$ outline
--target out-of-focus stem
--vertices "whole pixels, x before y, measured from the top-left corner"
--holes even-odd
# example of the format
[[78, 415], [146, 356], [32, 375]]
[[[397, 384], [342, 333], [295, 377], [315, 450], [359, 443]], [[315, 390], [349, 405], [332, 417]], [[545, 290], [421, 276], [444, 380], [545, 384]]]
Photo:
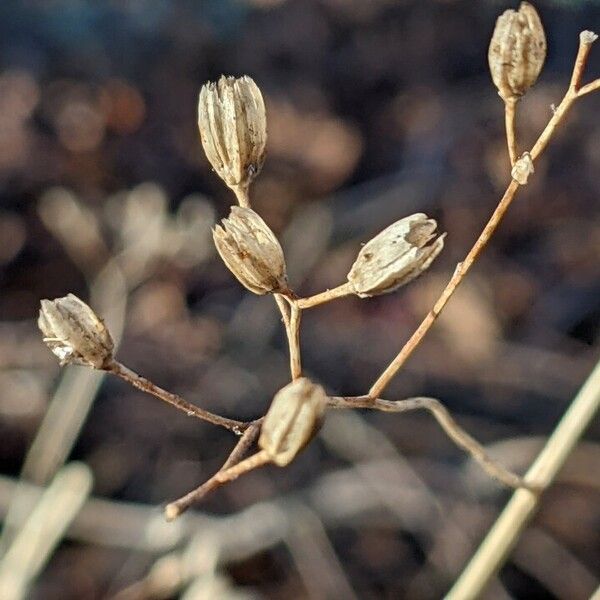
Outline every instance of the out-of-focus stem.
[[[446, 598], [452, 600], [460, 600], [481, 597], [488, 583], [502, 565], [537, 507], [540, 496], [525, 489], [521, 489], [516, 491]], [[600, 361], [596, 366], [562, 418], [551, 436], [523, 479], [531, 485], [544, 489], [550, 485], [586, 428], [600, 408]]]

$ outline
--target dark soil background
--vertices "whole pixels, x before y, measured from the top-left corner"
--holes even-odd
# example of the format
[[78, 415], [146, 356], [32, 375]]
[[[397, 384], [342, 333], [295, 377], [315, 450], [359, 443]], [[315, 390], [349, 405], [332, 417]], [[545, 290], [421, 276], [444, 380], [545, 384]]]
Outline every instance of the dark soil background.
[[[7, 0], [0, 5], [0, 507], [5, 514], [33, 440], [65, 371], [88, 372], [75, 366], [62, 371], [42, 343], [35, 324], [40, 299], [75, 293], [94, 306], [121, 340], [118, 356], [125, 364], [203, 407], [241, 420], [259, 417], [288, 376], [286, 343], [271, 299], [251, 297], [232, 277], [213, 250], [210, 228], [234, 200], [204, 158], [195, 122], [199, 86], [224, 74], [252, 76], [265, 95], [269, 127], [268, 160], [252, 191], [253, 206], [282, 239], [293, 289], [305, 296], [342, 283], [361, 243], [395, 220], [414, 212], [427, 212], [448, 232], [445, 250], [427, 274], [399, 292], [371, 300], [349, 298], [305, 313], [301, 343], [306, 373], [334, 394], [363, 394], [414, 329], [480, 231], [509, 180], [502, 105], [487, 71], [487, 48], [496, 17], [512, 4], [455, 0], [133, 0], [126, 2]], [[34, 599], [159, 598], [442, 598], [510, 495], [467, 461], [427, 414], [333, 414], [313, 444], [286, 470], [270, 466], [220, 490], [179, 523], [162, 525], [159, 507], [196, 486], [218, 468], [235, 441], [229, 433], [191, 419], [111, 378], [96, 391], [67, 382], [54, 401], [61, 417], [44, 450], [30, 453], [23, 479], [46, 485], [62, 461], [43, 467], [54, 451], [89, 465], [94, 477], [93, 496], [111, 503], [91, 505], [73, 525], [28, 594]], [[505, 464], [523, 473], [598, 359], [600, 320], [600, 93], [578, 101], [480, 261], [423, 344], [385, 393], [392, 400], [419, 394], [437, 397]], [[488, 598], [588, 599], [600, 579], [600, 424], [596, 418], [491, 589]], [[539, 82], [517, 107], [520, 150], [531, 146], [567, 87], [581, 29], [600, 30], [600, 2], [536, 2], [546, 29], [550, 51]], [[91, 405], [79, 428], [60, 411]], [[587, 80], [600, 76], [600, 46], [587, 65]]]

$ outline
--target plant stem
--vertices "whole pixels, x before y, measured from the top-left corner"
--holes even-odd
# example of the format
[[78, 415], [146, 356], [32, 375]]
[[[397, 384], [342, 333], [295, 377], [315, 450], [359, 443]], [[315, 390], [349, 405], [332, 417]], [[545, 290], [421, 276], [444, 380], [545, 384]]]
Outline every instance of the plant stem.
[[[540, 497], [527, 490], [523, 489], [516, 491], [473, 557], [446, 597], [452, 600], [460, 600], [480, 597], [490, 580], [503, 564], [525, 526], [535, 511]], [[539, 488], [544, 489], [549, 486], [571, 452], [585, 429], [600, 408], [600, 361], [596, 366], [562, 418], [535, 461], [523, 479]]]
[[515, 128], [515, 121], [516, 105], [519, 98], [513, 98], [504, 99], [505, 109], [505, 126], [507, 143], [511, 167], [515, 165], [518, 155]]
[[291, 375], [293, 380], [301, 377], [302, 371], [301, 363], [300, 340], [301, 309], [293, 301], [290, 306], [291, 313], [290, 320], [290, 325], [288, 334], [288, 338], [290, 355], [290, 365]]
[[284, 296], [280, 294], [273, 294], [274, 297], [282, 316], [282, 320], [287, 331], [290, 327], [290, 323], [289, 306]]
[[578, 96], [580, 97], [587, 94], [597, 90], [598, 89], [600, 89], [600, 78], [599, 78], [579, 88], [578, 92]]
[[524, 481], [524, 479], [508, 470], [495, 460], [489, 456], [484, 447], [464, 430], [454, 419], [442, 403], [436, 399], [427, 397], [419, 397], [396, 401], [391, 401], [365, 396], [358, 397], [333, 397], [329, 399], [329, 406], [333, 408], [365, 408], [378, 410], [386, 412], [405, 412], [415, 410], [426, 410], [430, 412], [453, 442], [472, 457], [488, 475], [511, 488], [532, 487]]
[[206, 495], [221, 486], [225, 482], [218, 480], [217, 475], [221, 471], [227, 470], [239, 463], [244, 455], [255, 441], [258, 436], [264, 417], [251, 423], [242, 436], [219, 471], [200, 486], [178, 499], [168, 504], [165, 508], [165, 517], [167, 521], [172, 521], [186, 511], [189, 507], [203, 499]]
[[271, 462], [269, 455], [265, 450], [261, 450], [240, 462], [226, 469], [220, 471], [214, 476], [220, 484], [228, 483], [236, 479], [240, 476], [250, 471], [265, 465]]
[[[519, 186], [516, 181], [512, 180], [488, 222], [464, 260], [457, 267], [452, 277], [444, 289], [433, 307], [397, 355], [374, 383], [369, 391], [368, 395], [373, 398], [379, 397], [391, 380], [421, 342], [441, 312], [485, 247], [496, 230], [514, 198]], [[534, 162], [545, 149], [553, 135], [557, 127], [563, 120], [571, 106], [579, 96], [579, 86], [593, 41], [593, 36], [587, 36], [585, 31], [580, 36], [580, 43], [569, 87], [564, 97], [530, 152], [531, 157]]]
[[306, 298], [301, 298], [296, 300], [298, 307], [302, 309], [308, 309], [341, 297], [353, 294], [354, 293], [350, 284], [347, 282], [340, 286]]
[[158, 398], [184, 412], [188, 416], [193, 416], [216, 425], [221, 426], [241, 436], [246, 429], [252, 424], [244, 422], [226, 418], [200, 408], [188, 402], [181, 397], [173, 393], [167, 391], [145, 378], [141, 376], [117, 361], [113, 360], [102, 369], [119, 377], [137, 388]]

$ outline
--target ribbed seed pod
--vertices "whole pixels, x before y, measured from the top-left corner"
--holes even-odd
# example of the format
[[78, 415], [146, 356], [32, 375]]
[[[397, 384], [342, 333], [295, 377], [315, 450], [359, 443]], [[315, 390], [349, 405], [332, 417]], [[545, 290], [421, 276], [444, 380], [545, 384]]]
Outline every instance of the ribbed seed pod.
[[246, 189], [261, 169], [264, 161], [267, 136], [266, 127], [266, 112], [262, 95], [258, 87], [249, 76], [238, 78], [222, 76], [217, 83], [209, 82], [201, 88], [198, 109], [198, 122], [202, 144], [207, 157], [217, 174], [233, 189], [239, 187]]
[[267, 452], [272, 462], [279, 466], [287, 466], [311, 439], [319, 428], [327, 403], [327, 396], [322, 387], [313, 383], [308, 378], [298, 378], [283, 388], [275, 395], [262, 425], [260, 438], [258, 443], [261, 449]]
[[417, 213], [399, 220], [384, 230], [362, 247], [348, 275], [348, 280], [356, 294], [361, 297], [368, 297], [392, 292], [415, 278], [427, 269], [443, 248], [445, 234], [436, 238], [437, 222], [422, 213]]
[[489, 47], [488, 58], [492, 79], [499, 91], [499, 95], [505, 100], [518, 99], [536, 82], [544, 63], [546, 55], [546, 39], [543, 26], [537, 12], [533, 6], [526, 2], [522, 2], [518, 11], [510, 9], [504, 12], [497, 20], [494, 32]]
[[42, 300], [38, 321], [38, 326], [43, 334], [45, 343], [59, 359], [61, 365], [72, 363], [102, 369], [112, 358], [114, 345], [109, 332], [103, 322], [88, 305], [73, 294], [53, 300]]
[[275, 235], [257, 213], [248, 207], [232, 206], [229, 217], [222, 220], [222, 226], [216, 226], [213, 231], [213, 236], [216, 247], [221, 257], [229, 269], [244, 286], [255, 294], [262, 295], [269, 293], [289, 293], [284, 253]]

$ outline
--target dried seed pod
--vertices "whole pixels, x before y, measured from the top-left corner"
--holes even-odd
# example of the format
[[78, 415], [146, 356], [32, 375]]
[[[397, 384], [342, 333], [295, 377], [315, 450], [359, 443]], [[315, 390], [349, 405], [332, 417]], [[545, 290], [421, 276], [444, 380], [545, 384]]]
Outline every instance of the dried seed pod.
[[526, 2], [522, 2], [518, 10], [507, 10], [498, 18], [488, 51], [488, 58], [492, 79], [499, 91], [499, 95], [505, 100], [517, 99], [525, 93], [536, 81], [542, 69], [546, 55], [546, 40], [543, 26], [537, 12], [533, 6]]
[[265, 158], [265, 149], [267, 136], [265, 105], [259, 88], [249, 76], [238, 78], [222, 76], [217, 83], [209, 82], [202, 87], [199, 98], [198, 121], [202, 144], [208, 159], [215, 170], [229, 187], [246, 189], [261, 169]]
[[73, 294], [53, 300], [42, 300], [38, 321], [38, 326], [44, 336], [43, 341], [59, 359], [62, 366], [69, 363], [89, 366], [99, 369], [103, 368], [112, 358], [114, 346], [113, 341], [108, 330], [102, 321], [89, 306]]
[[445, 233], [436, 238], [437, 222], [422, 213], [417, 213], [399, 220], [384, 230], [362, 247], [348, 275], [348, 280], [356, 294], [361, 297], [368, 297], [391, 292], [415, 278], [427, 269], [443, 248]]
[[533, 161], [529, 152], [525, 152], [515, 163], [511, 171], [511, 177], [521, 185], [527, 185], [529, 176], [534, 173]]
[[258, 214], [248, 207], [232, 206], [229, 217], [222, 220], [222, 226], [216, 226], [213, 230], [213, 236], [216, 247], [225, 264], [240, 282], [244, 286], [255, 294], [262, 295], [269, 293], [278, 293], [289, 294], [284, 256], [282, 248], [274, 234]]
[[279, 391], [275, 396], [262, 424], [261, 433], [258, 443], [261, 449], [267, 452], [272, 462], [279, 466], [287, 466], [310, 440], [319, 428], [327, 403], [327, 396], [322, 387], [303, 377], [294, 380]]

